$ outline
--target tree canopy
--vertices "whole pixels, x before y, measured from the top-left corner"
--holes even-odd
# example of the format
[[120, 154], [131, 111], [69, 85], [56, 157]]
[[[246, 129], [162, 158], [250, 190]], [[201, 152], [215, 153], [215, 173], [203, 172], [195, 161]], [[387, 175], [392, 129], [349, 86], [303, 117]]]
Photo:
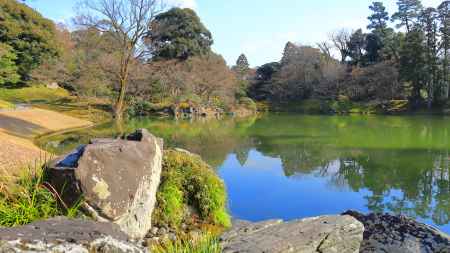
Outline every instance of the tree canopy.
[[17, 65], [22, 81], [28, 80], [30, 72], [41, 64], [46, 58], [50, 58], [58, 56], [59, 50], [55, 37], [55, 26], [53, 22], [45, 18], [40, 14], [26, 5], [13, 0], [4, 0], [0, 2], [0, 42], [8, 45], [12, 47], [13, 52], [18, 58], [14, 60]]
[[208, 53], [213, 42], [212, 36], [209, 30], [203, 25], [198, 16], [193, 10], [187, 8], [183, 9], [179, 8], [174, 8], [166, 12], [157, 15], [151, 25], [151, 32], [150, 37], [153, 56], [158, 59], [172, 59], [176, 58], [181, 59], [187, 59], [187, 57], [204, 55]]
[[8, 45], [1, 43], [0, 44], [0, 87], [1, 85], [10, 84], [14, 84], [18, 82], [20, 77], [17, 72], [18, 69], [15, 63], [15, 61], [17, 58], [12, 48]]

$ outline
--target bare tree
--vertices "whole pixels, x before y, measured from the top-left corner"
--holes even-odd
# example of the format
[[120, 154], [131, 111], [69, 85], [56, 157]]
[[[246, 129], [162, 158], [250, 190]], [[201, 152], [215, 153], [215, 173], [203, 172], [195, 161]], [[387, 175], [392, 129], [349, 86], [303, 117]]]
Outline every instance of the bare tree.
[[349, 51], [349, 47], [348, 47], [350, 40], [352, 32], [350, 30], [346, 29], [340, 29], [329, 34], [329, 37], [333, 44], [336, 49], [340, 52], [341, 56], [341, 62], [344, 63], [348, 55]]
[[331, 49], [332, 51], [332, 45], [330, 45], [327, 41], [323, 41], [323, 42], [316, 43], [317, 46], [323, 54], [327, 57], [327, 61], [331, 59], [332, 59], [332, 54]]
[[120, 61], [118, 65], [117, 77], [119, 84], [119, 94], [113, 106], [116, 119], [121, 120], [125, 109], [125, 99], [129, 78], [130, 66], [133, 61], [144, 59], [149, 56], [149, 49], [145, 45], [144, 41], [150, 33], [151, 23], [157, 14], [164, 10], [163, 0], [82, 0], [79, 4], [79, 14], [75, 21], [76, 24], [87, 28], [96, 29], [101, 32], [110, 33], [118, 46], [117, 50]]

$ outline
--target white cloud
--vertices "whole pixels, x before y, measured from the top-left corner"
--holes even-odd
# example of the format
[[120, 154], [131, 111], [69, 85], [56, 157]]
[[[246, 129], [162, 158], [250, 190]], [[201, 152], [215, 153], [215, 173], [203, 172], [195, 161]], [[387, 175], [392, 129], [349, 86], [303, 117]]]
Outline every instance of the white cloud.
[[196, 0], [169, 0], [169, 5], [182, 8], [187, 8], [196, 9], [197, 5]]

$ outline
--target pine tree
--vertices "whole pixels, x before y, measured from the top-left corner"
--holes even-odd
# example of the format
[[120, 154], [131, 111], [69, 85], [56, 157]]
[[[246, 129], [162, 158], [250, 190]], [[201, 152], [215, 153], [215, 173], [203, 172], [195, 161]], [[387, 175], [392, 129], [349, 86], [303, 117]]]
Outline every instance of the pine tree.
[[387, 23], [389, 20], [389, 15], [385, 7], [382, 2], [373, 2], [371, 6], [368, 8], [374, 13], [367, 18], [370, 22], [370, 23], [367, 27], [368, 29], [375, 30], [384, 31], [387, 27]]
[[282, 65], [285, 65], [289, 63], [294, 59], [295, 59], [296, 55], [298, 55], [299, 47], [293, 43], [291, 42], [287, 42], [284, 49], [283, 56], [281, 62]]
[[449, 61], [450, 39], [450, 1], [444, 1], [439, 5], [438, 10], [439, 14], [440, 24], [439, 30], [441, 34], [441, 41], [440, 46], [443, 52], [442, 66], [443, 84], [443, 94], [442, 94], [445, 99], [449, 98], [450, 87], [449, 72]]
[[412, 30], [415, 23], [423, 7], [420, 0], [399, 0], [397, 1], [398, 11], [392, 15], [392, 21], [398, 21], [401, 23], [397, 24], [397, 28], [400, 28], [405, 26], [408, 33]]
[[238, 58], [236, 62], [236, 70], [240, 73], [247, 73], [250, 67], [249, 66], [248, 60], [245, 54], [241, 54]]
[[437, 86], [438, 80], [438, 40], [437, 36], [438, 30], [438, 23], [437, 25], [438, 15], [436, 9], [432, 8], [427, 8], [421, 12], [420, 17], [419, 17], [424, 34], [426, 43], [425, 42], [426, 47], [425, 58], [426, 63], [425, 80], [428, 96], [428, 108], [431, 108], [433, 102], [437, 94], [435, 94]]

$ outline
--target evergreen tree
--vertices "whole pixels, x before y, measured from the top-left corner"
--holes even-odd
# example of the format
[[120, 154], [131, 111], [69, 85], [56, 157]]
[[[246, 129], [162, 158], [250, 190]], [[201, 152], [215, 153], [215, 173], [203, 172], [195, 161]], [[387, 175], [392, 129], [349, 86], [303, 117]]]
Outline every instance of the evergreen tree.
[[238, 58], [236, 62], [235, 70], [239, 73], [245, 75], [248, 71], [250, 67], [249, 66], [248, 60], [245, 54], [241, 54]]
[[183, 9], [178, 8], [174, 8], [166, 12], [157, 15], [151, 25], [152, 28], [150, 37], [154, 58], [171, 59], [176, 58], [184, 60], [192, 56], [204, 55], [210, 53], [210, 48], [213, 43], [212, 35], [208, 29], [203, 25], [195, 11], [187, 8]]
[[298, 56], [299, 48], [298, 46], [291, 42], [287, 42], [287, 43], [285, 46], [282, 59], [281, 58], [281, 63], [282, 65], [286, 65], [290, 63], [295, 58], [297, 54]]
[[415, 108], [418, 106], [421, 100], [421, 95], [420, 91], [424, 86], [426, 74], [426, 59], [425, 55], [426, 49], [424, 43], [424, 33], [419, 29], [415, 28], [407, 34], [404, 42], [401, 49], [400, 54], [400, 66], [399, 70], [400, 74], [400, 79], [405, 82], [410, 83], [412, 92], [410, 96], [410, 100]]
[[351, 59], [351, 63], [354, 65], [364, 65], [363, 60], [363, 51], [366, 47], [366, 35], [361, 31], [363, 30], [359, 29], [353, 33], [348, 44], [349, 53], [348, 53]]
[[441, 34], [441, 41], [440, 46], [443, 52], [442, 67], [443, 85], [442, 94], [445, 99], [449, 98], [450, 83], [449, 76], [449, 61], [450, 39], [450, 1], [443, 1], [438, 8], [440, 24], [439, 30]]
[[365, 49], [366, 53], [365, 56], [365, 60], [368, 64], [372, 64], [380, 62], [382, 59], [381, 51], [383, 48], [383, 44], [381, 40], [381, 37], [376, 33], [368, 33], [366, 37]]
[[2, 0], [0, 3], [0, 43], [4, 43], [12, 47], [17, 57], [15, 61], [18, 67], [18, 73], [20, 74], [22, 81], [28, 81], [30, 72], [37, 67], [44, 61], [49, 58], [54, 58], [58, 56], [59, 52], [59, 47], [56, 38], [56, 29], [53, 22], [45, 18], [40, 14], [31, 8], [14, 0]]
[[426, 44], [425, 42], [426, 47], [425, 58], [426, 62], [425, 81], [427, 90], [428, 98], [428, 108], [431, 108], [431, 106], [434, 101], [436, 96], [438, 96], [437, 92], [438, 76], [438, 40], [437, 36], [438, 30], [438, 23], [437, 25], [438, 15], [436, 9], [432, 8], [427, 8], [421, 12], [420, 19], [421, 25], [424, 33]]
[[385, 7], [382, 2], [373, 2], [371, 6], [369, 8], [373, 13], [367, 18], [371, 22], [370, 23], [367, 27], [368, 29], [375, 30], [384, 31], [387, 27], [387, 23], [389, 20], [389, 15]]
[[401, 22], [397, 25], [397, 28], [406, 27], [406, 31], [409, 33], [413, 28], [416, 21], [423, 7], [420, 0], [399, 0], [397, 1], [398, 11], [392, 15], [392, 21], [397, 21]]
[[17, 72], [18, 71], [18, 67], [16, 66], [15, 61], [17, 58], [16, 54], [13, 52], [13, 48], [8, 45], [1, 43], [0, 44], [0, 85], [8, 85], [17, 83], [19, 81], [20, 77]]

